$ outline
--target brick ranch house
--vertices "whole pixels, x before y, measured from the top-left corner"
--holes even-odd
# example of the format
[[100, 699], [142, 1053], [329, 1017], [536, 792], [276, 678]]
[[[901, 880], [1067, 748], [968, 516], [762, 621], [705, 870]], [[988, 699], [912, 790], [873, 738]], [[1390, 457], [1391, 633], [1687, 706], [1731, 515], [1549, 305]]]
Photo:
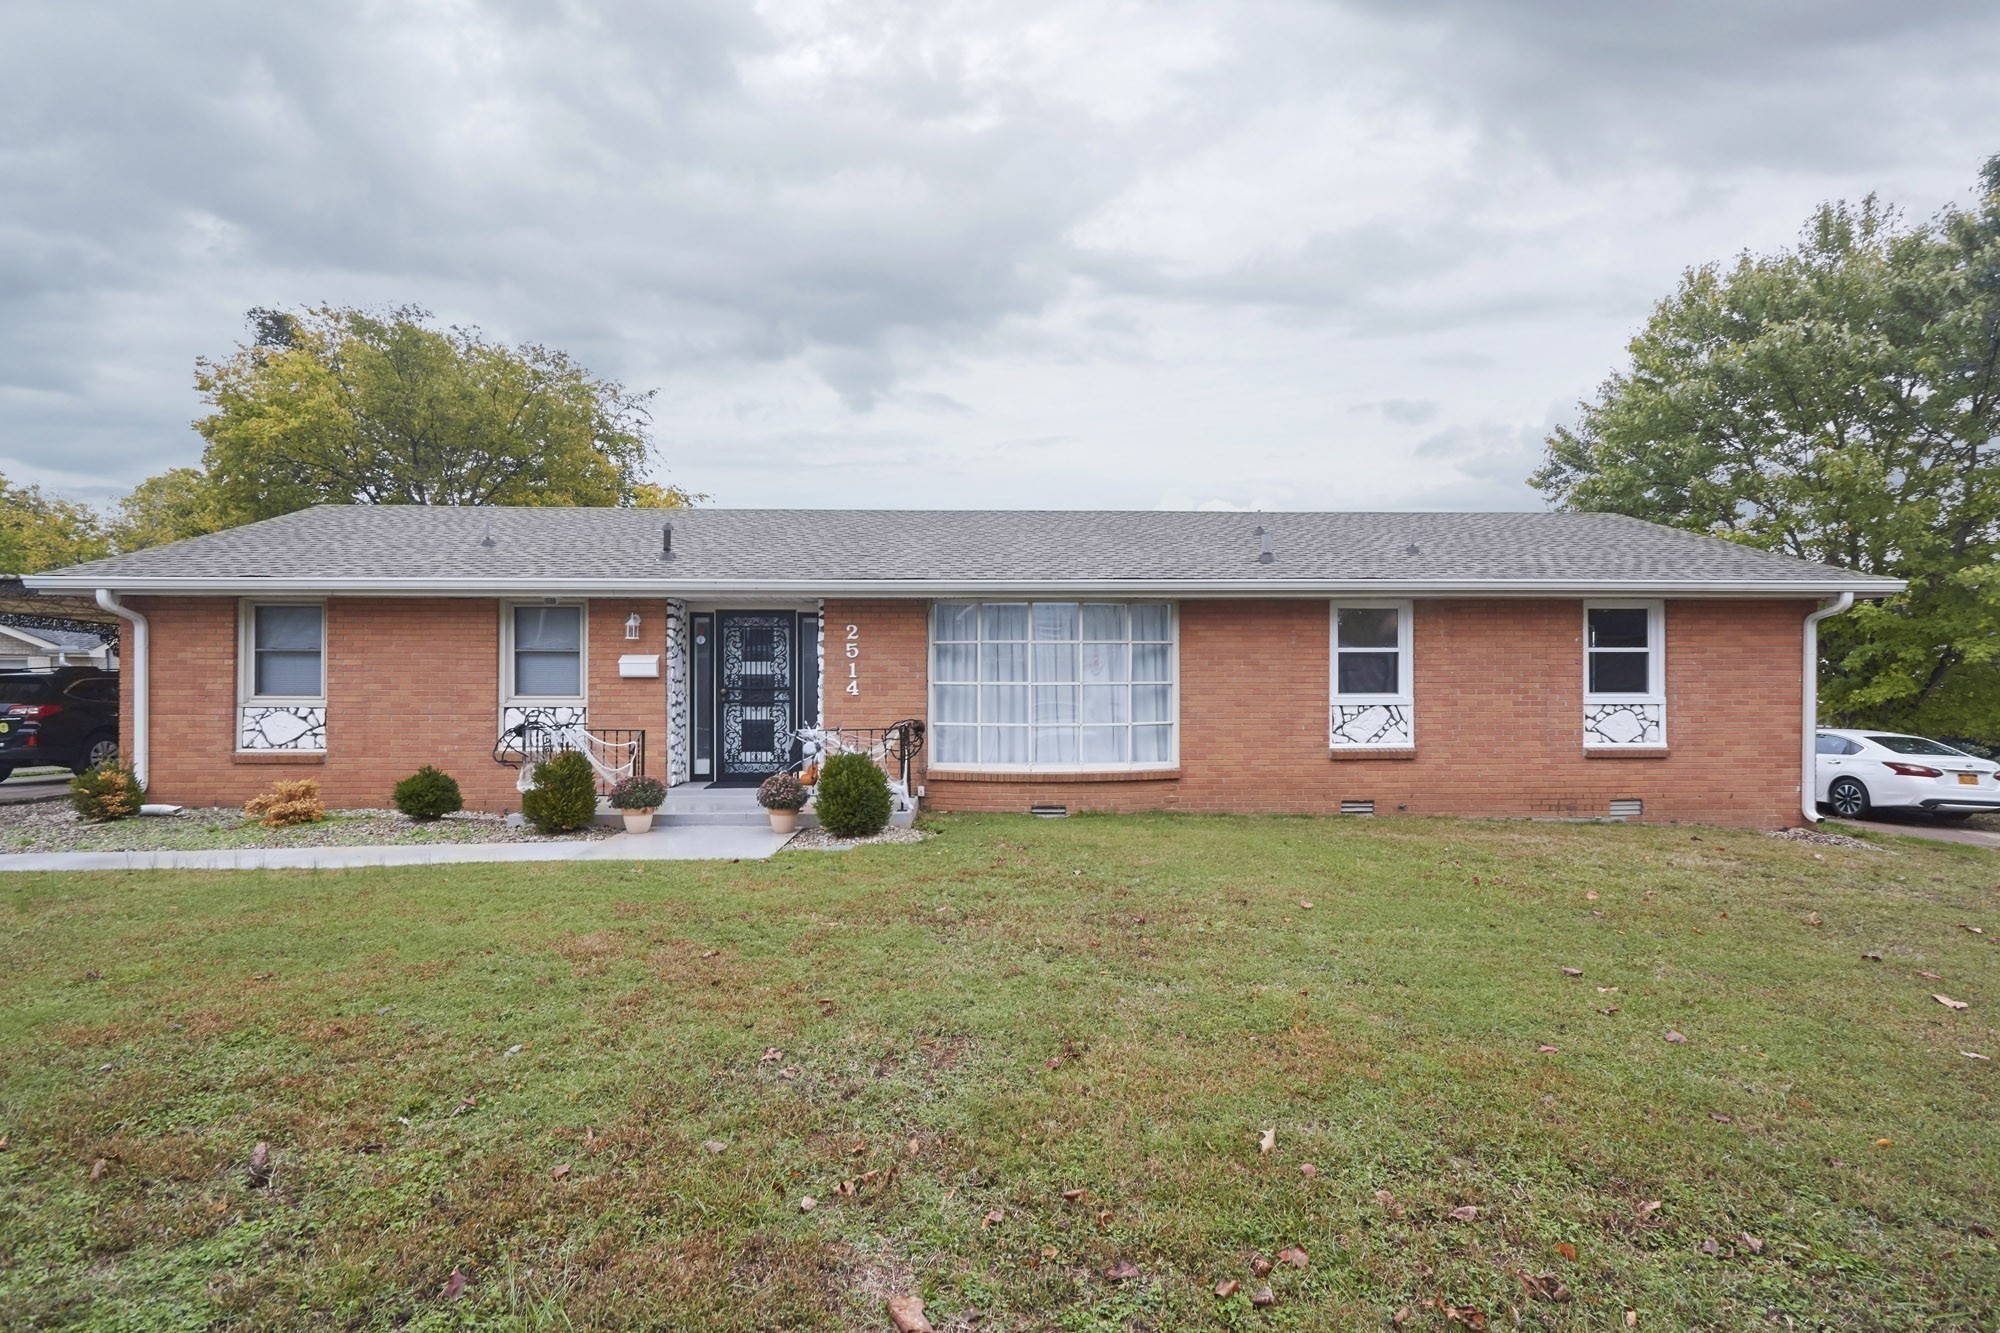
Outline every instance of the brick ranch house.
[[673, 783], [749, 784], [796, 760], [798, 727], [875, 728], [915, 718], [928, 730], [911, 782], [931, 809], [1375, 813], [1638, 818], [1773, 827], [1807, 821], [1817, 619], [1903, 585], [1614, 515], [1558, 513], [1310, 513], [688, 510], [330, 506], [30, 578], [35, 589], [90, 595], [123, 618], [124, 746], [159, 801], [235, 805], [283, 777], [316, 777], [331, 805], [381, 806], [396, 779], [431, 763], [459, 778], [471, 808], [515, 809], [515, 773], [492, 759], [497, 735], [527, 718], [644, 731], [647, 770]]

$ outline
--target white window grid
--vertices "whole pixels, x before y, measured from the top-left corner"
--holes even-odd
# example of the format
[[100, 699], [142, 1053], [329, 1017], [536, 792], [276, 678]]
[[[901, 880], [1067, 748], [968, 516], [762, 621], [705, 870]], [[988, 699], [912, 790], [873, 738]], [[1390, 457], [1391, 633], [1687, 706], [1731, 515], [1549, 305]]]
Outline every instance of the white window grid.
[[1012, 602], [936, 602], [931, 616], [931, 767], [1045, 771], [1167, 768], [1178, 762], [1177, 617], [1173, 604], [1160, 602]]

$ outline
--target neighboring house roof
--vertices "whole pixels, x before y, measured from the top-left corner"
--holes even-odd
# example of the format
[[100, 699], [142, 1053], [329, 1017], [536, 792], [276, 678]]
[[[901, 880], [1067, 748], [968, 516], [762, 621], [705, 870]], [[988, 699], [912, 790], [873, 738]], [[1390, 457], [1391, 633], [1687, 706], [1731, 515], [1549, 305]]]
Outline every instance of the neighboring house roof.
[[[1634, 592], [1885, 595], [1904, 585], [1618, 515], [1558, 512], [1444, 513], [1264, 513], [1167, 511], [819, 510], [322, 506], [191, 540], [29, 577], [30, 587], [144, 592], [367, 591], [690, 592], [764, 589], [830, 593], [937, 593], [994, 589], [1229, 593], [1620, 590]], [[674, 559], [661, 559], [662, 524], [671, 521]], [[1272, 558], [1260, 563], [1259, 525], [1267, 530]]]

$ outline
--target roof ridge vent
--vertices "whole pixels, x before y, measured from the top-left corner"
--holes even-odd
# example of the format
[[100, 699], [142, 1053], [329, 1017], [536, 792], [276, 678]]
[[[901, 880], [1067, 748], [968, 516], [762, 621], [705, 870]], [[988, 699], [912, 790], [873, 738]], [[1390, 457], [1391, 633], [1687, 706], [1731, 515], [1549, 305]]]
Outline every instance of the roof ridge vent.
[[1260, 541], [1259, 553], [1256, 558], [1257, 562], [1261, 564], [1268, 564], [1273, 563], [1275, 558], [1269, 533], [1263, 525], [1259, 524], [1253, 531], [1253, 535], [1259, 537]]
[[496, 545], [492, 530], [490, 514], [485, 520], [484, 533], [479, 543], [482, 547], [491, 548]]
[[673, 548], [673, 525], [670, 519], [663, 522], [661, 551], [660, 558], [664, 561], [670, 561], [675, 559]]

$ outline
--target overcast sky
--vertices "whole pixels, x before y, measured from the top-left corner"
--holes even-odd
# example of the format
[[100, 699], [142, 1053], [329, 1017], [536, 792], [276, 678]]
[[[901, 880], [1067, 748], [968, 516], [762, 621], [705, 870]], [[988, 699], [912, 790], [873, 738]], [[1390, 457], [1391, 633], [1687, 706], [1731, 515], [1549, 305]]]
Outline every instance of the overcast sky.
[[1788, 243], [1819, 200], [1877, 192], [1919, 215], [1966, 198], [1980, 161], [2000, 149], [2000, 7], [1989, 3], [1717, 0], [1639, 5], [1593, 0], [1186, 0], [1180, 3], [641, 0], [567, 3], [64, 3], [0, 2], [0, 474], [107, 501], [150, 473], [198, 459], [194, 358], [230, 352], [255, 305], [417, 303], [506, 340], [547, 342], [635, 388], [654, 388], [662, 477], [727, 505], [1369, 508], [1529, 508], [1541, 436], [1620, 362], [1623, 344], [1686, 265]]

